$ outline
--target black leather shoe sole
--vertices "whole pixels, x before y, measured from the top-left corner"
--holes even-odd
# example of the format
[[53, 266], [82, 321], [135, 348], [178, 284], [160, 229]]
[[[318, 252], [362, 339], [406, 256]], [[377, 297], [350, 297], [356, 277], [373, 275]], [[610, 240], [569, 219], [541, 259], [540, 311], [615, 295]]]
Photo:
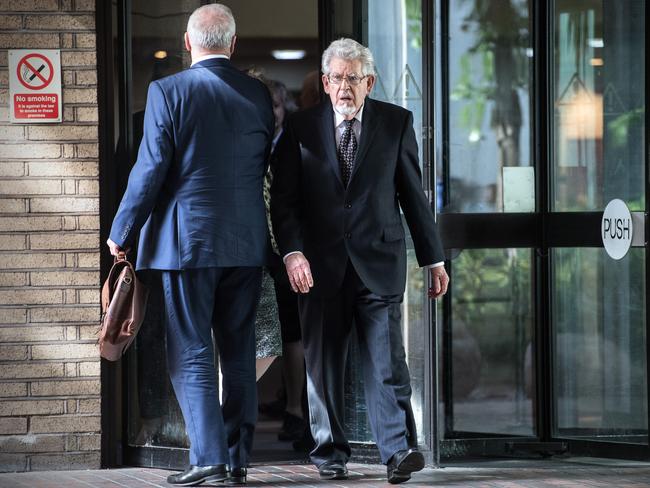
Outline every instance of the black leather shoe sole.
[[344, 480], [348, 479], [348, 475], [347, 470], [346, 472], [334, 473], [320, 473], [320, 478], [323, 480]]
[[326, 480], [344, 480], [348, 478], [348, 472], [347, 468], [343, 465], [336, 463], [332, 463], [326, 462], [325, 465], [321, 465], [318, 469], [319, 469], [319, 474], [321, 479]]
[[388, 478], [388, 482], [391, 484], [399, 484], [408, 481], [411, 477], [411, 473], [409, 472], [402, 472], [398, 470], [394, 470]]
[[223, 483], [219, 483], [220, 485], [222, 484], [225, 486], [241, 486], [246, 485], [246, 478], [244, 477], [242, 478], [230, 478], [226, 479]]
[[203, 478], [189, 482], [183, 483], [174, 482], [167, 479], [167, 483], [168, 483], [174, 486], [179, 486], [183, 487], [190, 486], [196, 486], [205, 483], [209, 483], [213, 484], [216, 483], [220, 483], [228, 479], [228, 474], [220, 474], [218, 475], [214, 475]]
[[246, 476], [229, 476], [223, 483], [223, 485], [228, 486], [239, 486], [246, 485], [247, 481]]
[[398, 484], [407, 481], [411, 478], [411, 473], [419, 471], [424, 468], [424, 458], [420, 452], [415, 451], [408, 454], [390, 474], [388, 477], [388, 482], [392, 484]]

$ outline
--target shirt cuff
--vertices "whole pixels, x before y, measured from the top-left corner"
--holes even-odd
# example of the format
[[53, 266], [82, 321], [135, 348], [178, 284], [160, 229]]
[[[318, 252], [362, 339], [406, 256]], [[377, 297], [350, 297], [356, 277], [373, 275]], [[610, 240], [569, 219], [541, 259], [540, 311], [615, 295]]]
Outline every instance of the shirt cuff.
[[434, 268], [444, 266], [444, 261], [442, 262], [438, 262], [427, 266], [427, 268]]
[[301, 253], [301, 251], [293, 251], [288, 253], [282, 258], [284, 263], [286, 264], [286, 260], [289, 256], [294, 254]]

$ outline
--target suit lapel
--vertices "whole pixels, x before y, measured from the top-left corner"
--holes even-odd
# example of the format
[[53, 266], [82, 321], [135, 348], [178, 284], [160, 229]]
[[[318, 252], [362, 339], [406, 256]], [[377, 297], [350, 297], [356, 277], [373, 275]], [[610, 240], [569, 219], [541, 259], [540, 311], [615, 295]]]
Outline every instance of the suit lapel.
[[355, 158], [355, 160], [350, 178], [351, 182], [359, 167], [364, 162], [366, 154], [371, 144], [378, 125], [378, 114], [372, 100], [367, 97], [364, 103], [362, 127], [359, 144]]
[[336, 154], [336, 144], [334, 134], [334, 123], [333, 110], [330, 102], [326, 101], [323, 105], [320, 127], [320, 138], [322, 142], [326, 158], [341, 185], [343, 186], [338, 160]]

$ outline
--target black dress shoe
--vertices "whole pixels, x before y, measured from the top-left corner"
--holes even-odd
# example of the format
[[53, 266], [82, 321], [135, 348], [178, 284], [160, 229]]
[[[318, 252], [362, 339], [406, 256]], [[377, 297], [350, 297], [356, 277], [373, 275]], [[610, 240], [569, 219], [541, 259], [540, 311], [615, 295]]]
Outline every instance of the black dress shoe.
[[412, 449], [398, 451], [392, 456], [387, 465], [387, 474], [388, 482], [392, 484], [398, 484], [409, 480], [411, 476], [411, 473], [422, 470], [424, 466], [424, 458], [422, 454], [415, 449], [411, 448]]
[[167, 483], [178, 486], [194, 486], [206, 482], [213, 482], [226, 480], [228, 477], [228, 469], [226, 464], [219, 464], [218, 465], [208, 466], [191, 466], [183, 472], [171, 475], [167, 477]]
[[247, 472], [247, 468], [233, 468], [230, 472], [229, 477], [225, 480], [225, 484], [229, 486], [245, 485], [246, 483]]
[[345, 462], [341, 461], [326, 461], [318, 467], [319, 473], [321, 479], [332, 480], [342, 480], [348, 478], [348, 471]]

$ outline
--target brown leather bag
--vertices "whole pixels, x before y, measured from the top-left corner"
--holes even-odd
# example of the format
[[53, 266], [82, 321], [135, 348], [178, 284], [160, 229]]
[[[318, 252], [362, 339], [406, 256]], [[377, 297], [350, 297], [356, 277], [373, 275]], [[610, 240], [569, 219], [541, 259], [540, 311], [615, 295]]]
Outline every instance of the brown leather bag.
[[134, 267], [126, 258], [125, 253], [120, 253], [116, 258], [102, 289], [102, 322], [99, 339], [100, 356], [110, 361], [118, 361], [135, 338], [144, 318], [148, 294], [148, 290], [137, 278]]

